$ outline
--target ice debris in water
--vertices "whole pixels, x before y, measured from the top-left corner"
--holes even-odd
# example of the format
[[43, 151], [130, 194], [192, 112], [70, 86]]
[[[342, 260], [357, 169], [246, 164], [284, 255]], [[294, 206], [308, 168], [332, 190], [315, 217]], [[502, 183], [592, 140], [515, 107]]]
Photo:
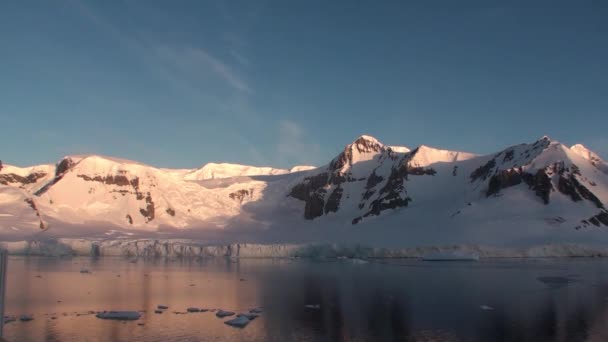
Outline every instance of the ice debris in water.
[[252, 313], [259, 314], [263, 312], [263, 309], [261, 308], [252, 308], [254, 309], [250, 309], [249, 312]]
[[225, 322], [224, 323], [231, 326], [241, 328], [245, 327], [246, 325], [250, 323], [250, 319], [244, 316], [239, 316], [235, 318], [227, 321]]
[[96, 317], [102, 319], [125, 320], [136, 320], [140, 318], [142, 314], [136, 311], [105, 311], [97, 314]]
[[320, 309], [321, 307], [321, 305], [319, 304], [308, 304], [304, 306], [305, 308], [312, 309]]
[[30, 321], [34, 319], [32, 315], [25, 314], [21, 314], [23, 315], [20, 315], [19, 320], [22, 321]]
[[239, 317], [245, 317], [250, 320], [254, 320], [255, 318], [259, 317], [259, 314], [255, 313], [254, 313], [248, 312], [250, 313], [240, 313], [236, 316]]
[[541, 276], [543, 277], [538, 277], [537, 280], [541, 282], [550, 287], [556, 288], [566, 286], [572, 283], [574, 283], [578, 281], [578, 280], [570, 276]]
[[220, 318], [231, 316], [232, 316], [236, 313], [230, 311], [226, 311], [221, 309], [216, 312], [216, 316]]

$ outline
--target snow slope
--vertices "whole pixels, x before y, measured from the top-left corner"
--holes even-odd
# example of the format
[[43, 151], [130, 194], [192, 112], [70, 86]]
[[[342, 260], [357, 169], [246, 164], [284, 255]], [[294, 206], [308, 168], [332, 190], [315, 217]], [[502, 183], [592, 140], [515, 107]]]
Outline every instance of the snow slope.
[[54, 165], [19, 168], [5, 165], [0, 172], [0, 240], [63, 238], [108, 239], [162, 239], [176, 238], [228, 244], [238, 242], [284, 244], [302, 244], [335, 242], [396, 249], [423, 245], [526, 246], [552, 244], [602, 244], [607, 242], [608, 213], [605, 208], [608, 198], [608, 176], [606, 163], [594, 153], [580, 145], [569, 147], [545, 137], [531, 143], [512, 146], [493, 154], [483, 155], [439, 149], [423, 145], [413, 149], [385, 145], [373, 137], [364, 135], [344, 147], [341, 153], [321, 167], [295, 167], [289, 170], [231, 164], [207, 164], [195, 170], [160, 169], [132, 161], [93, 155], [66, 157]]

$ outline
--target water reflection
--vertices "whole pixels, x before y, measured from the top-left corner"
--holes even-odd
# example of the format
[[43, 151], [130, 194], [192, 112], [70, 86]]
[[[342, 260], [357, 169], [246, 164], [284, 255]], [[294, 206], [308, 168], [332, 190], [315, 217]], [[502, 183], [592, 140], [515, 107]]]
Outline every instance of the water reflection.
[[[242, 260], [162, 259], [140, 260], [134, 263], [118, 258], [74, 259], [13, 257], [9, 262], [9, 280], [7, 298], [7, 314], [32, 313], [35, 321], [8, 323], [4, 332], [10, 341], [243, 341], [590, 341], [607, 341], [608, 262], [602, 259], [577, 260], [501, 261], [470, 263], [385, 262], [356, 265], [344, 262], [324, 262], [273, 260]], [[254, 307], [264, 306], [263, 314], [244, 329], [235, 329], [227, 326], [212, 313], [176, 315], [174, 311], [184, 311], [188, 306], [244, 311]], [[98, 320], [87, 312], [112, 309], [137, 310], [145, 311], [140, 321], [128, 323]], [[164, 314], [152, 313], [158, 304], [170, 305]], [[79, 273], [82, 268], [91, 269], [91, 274]]]

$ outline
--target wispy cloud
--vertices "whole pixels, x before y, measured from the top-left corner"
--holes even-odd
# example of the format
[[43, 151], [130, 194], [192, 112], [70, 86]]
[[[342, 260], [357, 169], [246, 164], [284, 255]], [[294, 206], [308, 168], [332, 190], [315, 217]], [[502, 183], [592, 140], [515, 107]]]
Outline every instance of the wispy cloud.
[[252, 91], [248, 84], [244, 80], [235, 70], [226, 63], [212, 55], [204, 49], [190, 46], [172, 47], [165, 45], [157, 45], [154, 49], [155, 54], [163, 64], [173, 72], [177, 72], [179, 77], [193, 79], [204, 80], [212, 74], [225, 82], [235, 90], [250, 93]]
[[304, 129], [297, 123], [293, 121], [284, 119], [279, 122], [278, 127], [277, 155], [280, 163], [292, 165], [297, 164], [309, 164], [314, 161], [317, 161], [321, 151], [321, 148], [319, 144], [309, 139]]
[[[215, 56], [203, 47], [192, 44], [170, 45], [157, 41], [152, 37], [125, 30], [112, 23], [101, 12], [79, 0], [71, 0], [71, 2], [81, 15], [95, 25], [101, 30], [116, 39], [121, 45], [135, 54], [146, 63], [150, 69], [175, 84], [183, 86], [187, 83], [194, 83], [192, 90], [202, 91], [213, 86], [209, 81], [213, 81], [212, 76], [231, 87], [233, 91], [251, 93], [252, 89], [241, 74], [227, 62]], [[244, 44], [239, 36], [231, 33], [228, 41], [227, 54], [241, 64], [249, 63], [247, 59], [238, 49]]]

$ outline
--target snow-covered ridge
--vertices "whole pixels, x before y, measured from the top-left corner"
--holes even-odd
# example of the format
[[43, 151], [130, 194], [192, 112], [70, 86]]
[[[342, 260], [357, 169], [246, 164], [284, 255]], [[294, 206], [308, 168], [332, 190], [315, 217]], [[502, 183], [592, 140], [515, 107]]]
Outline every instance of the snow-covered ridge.
[[346, 240], [364, 242], [379, 246], [394, 244], [440, 245], [457, 241], [466, 244], [487, 244], [546, 239], [566, 243], [584, 238], [608, 242], [608, 234], [602, 234], [608, 225], [608, 173], [601, 171], [605, 164], [597, 155], [581, 146], [568, 147], [547, 137], [528, 143], [511, 146], [492, 154], [483, 155], [439, 149], [421, 145], [412, 150], [385, 145], [377, 139], [364, 135], [346, 145], [342, 152], [319, 168], [300, 166], [289, 169], [210, 163], [198, 169], [170, 169], [158, 168], [132, 161], [95, 155], [66, 157], [54, 165], [20, 168], [5, 165], [0, 172], [0, 240], [23, 240], [35, 235], [55, 238], [70, 237], [89, 237], [147, 236], [205, 238], [207, 242], [259, 242], [268, 239], [281, 242], [320, 241], [342, 242]]
[[187, 180], [202, 180], [234, 177], [243, 176], [266, 175], [278, 175], [290, 173], [290, 170], [284, 169], [280, 169], [269, 167], [259, 167], [236, 164], [224, 163], [208, 163], [200, 168], [187, 173], [184, 178]]

